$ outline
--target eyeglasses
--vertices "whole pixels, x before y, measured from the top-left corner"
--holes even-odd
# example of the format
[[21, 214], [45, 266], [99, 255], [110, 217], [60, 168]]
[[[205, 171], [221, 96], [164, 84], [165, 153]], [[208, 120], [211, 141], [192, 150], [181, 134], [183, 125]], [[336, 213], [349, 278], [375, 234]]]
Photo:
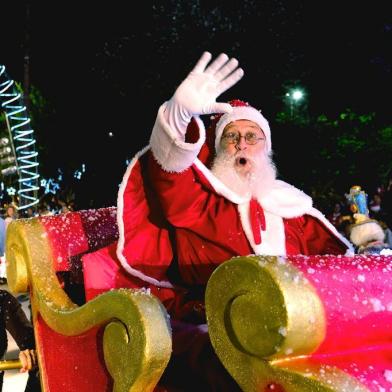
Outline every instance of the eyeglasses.
[[258, 143], [261, 140], [265, 141], [264, 137], [259, 138], [257, 134], [252, 132], [248, 132], [244, 135], [240, 135], [240, 133], [238, 132], [227, 132], [221, 137], [229, 144], [238, 144], [243, 137], [245, 140], [246, 144], [250, 145], [254, 145]]

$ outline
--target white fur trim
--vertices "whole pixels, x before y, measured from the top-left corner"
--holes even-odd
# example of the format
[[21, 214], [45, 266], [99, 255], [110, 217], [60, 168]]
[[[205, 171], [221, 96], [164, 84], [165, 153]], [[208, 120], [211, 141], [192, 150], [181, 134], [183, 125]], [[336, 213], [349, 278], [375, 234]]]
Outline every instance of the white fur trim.
[[195, 143], [187, 143], [180, 137], [176, 131], [171, 128], [166, 119], [164, 113], [166, 106], [165, 102], [159, 109], [155, 124], [154, 125], [150, 140], [150, 144], [154, 157], [163, 169], [168, 172], [182, 172], [192, 165], [200, 150], [205, 141], [206, 133], [204, 124], [199, 117], [194, 117], [199, 127], [199, 140]]
[[124, 192], [126, 187], [133, 168], [139, 158], [149, 150], [151, 146], [147, 146], [136, 154], [129, 165], [126, 171], [119, 189], [117, 201], [117, 221], [119, 233], [119, 239], [117, 245], [116, 253], [119, 261], [122, 266], [126, 272], [133, 276], [138, 278], [150, 284], [160, 287], [172, 288], [173, 286], [170, 282], [166, 281], [160, 281], [144, 274], [140, 271], [131, 267], [123, 253], [125, 240], [124, 231], [123, 213], [124, 207]]
[[262, 240], [261, 244], [257, 245], [254, 242], [253, 233], [251, 227], [249, 216], [249, 202], [238, 205], [238, 207], [242, 225], [247, 238], [255, 254], [258, 255], [286, 256], [285, 234], [284, 229], [283, 219], [279, 216], [264, 211], [266, 222], [266, 230], [261, 232], [261, 236]]
[[268, 121], [264, 118], [260, 112], [254, 108], [250, 106], [238, 106], [233, 108], [232, 112], [224, 114], [219, 120], [216, 126], [215, 137], [215, 151], [219, 152], [220, 148], [220, 142], [223, 131], [226, 126], [230, 123], [234, 121], [243, 119], [252, 121], [259, 125], [263, 132], [266, 138], [266, 150], [269, 154], [271, 151], [271, 133]]
[[257, 199], [264, 210], [285, 218], [294, 218], [302, 215], [308, 212], [312, 207], [312, 199], [302, 191], [295, 187], [281, 180], [275, 180], [272, 186], [267, 189], [266, 192], [261, 191], [260, 195], [258, 195]]

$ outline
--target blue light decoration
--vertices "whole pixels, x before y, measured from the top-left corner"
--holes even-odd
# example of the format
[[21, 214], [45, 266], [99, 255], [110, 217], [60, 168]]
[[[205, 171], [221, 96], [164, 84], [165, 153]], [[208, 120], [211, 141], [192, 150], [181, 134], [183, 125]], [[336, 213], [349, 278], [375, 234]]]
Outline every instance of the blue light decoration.
[[15, 82], [7, 76], [4, 64], [0, 66], [0, 98], [1, 108], [4, 112], [8, 123], [15, 151], [16, 163], [16, 170], [18, 174], [19, 191], [18, 189], [19, 203], [18, 209], [21, 210], [36, 205], [39, 201], [37, 193], [39, 189], [38, 157], [38, 153], [35, 149], [36, 141], [34, 137], [34, 132], [30, 125], [30, 119], [25, 105], [24, 105], [22, 95], [15, 86]]
[[[62, 168], [58, 168], [57, 171], [58, 174], [56, 179], [52, 178], [45, 178], [41, 177], [39, 184], [43, 191], [45, 195], [49, 193], [55, 195], [62, 191], [62, 185], [64, 176]], [[81, 168], [74, 171], [72, 175], [73, 178], [79, 181], [81, 180], [83, 175], [86, 171], [86, 164], [82, 163]]]
[[15, 195], [16, 191], [16, 189], [12, 187], [8, 187], [7, 190], [8, 195], [13, 196], [11, 195]]
[[44, 193], [46, 194], [51, 193], [55, 195], [60, 189], [60, 184], [53, 179], [54, 178], [49, 178], [48, 180], [44, 179], [41, 180], [40, 185], [45, 189]]
[[84, 174], [86, 170], [86, 167], [84, 163], [83, 163], [81, 168], [80, 170], [76, 170], [74, 173], [74, 178], [77, 178], [75, 179], [80, 180], [82, 176], [83, 172]]

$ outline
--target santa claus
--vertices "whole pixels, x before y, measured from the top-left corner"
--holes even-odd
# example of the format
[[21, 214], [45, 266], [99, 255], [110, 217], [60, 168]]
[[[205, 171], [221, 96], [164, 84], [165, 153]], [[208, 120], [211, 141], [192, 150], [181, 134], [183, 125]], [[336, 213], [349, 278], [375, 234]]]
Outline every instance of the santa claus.
[[[222, 54], [209, 65], [211, 55], [205, 52], [193, 70], [177, 89], [173, 97], [160, 107], [150, 140], [150, 146], [137, 155], [126, 172], [118, 195], [118, 220], [120, 235], [116, 253], [123, 267], [131, 274], [146, 282], [163, 287], [171, 287], [169, 268], [175, 270], [177, 279], [186, 285], [205, 284], [216, 266], [234, 256], [253, 254], [261, 255], [328, 254], [354, 253], [352, 246], [319, 211], [312, 206], [312, 199], [300, 190], [276, 178], [276, 170], [272, 161], [271, 134], [268, 122], [259, 111], [243, 101], [235, 100], [228, 103], [217, 103], [216, 98], [240, 79], [244, 73], [238, 66], [238, 61]], [[211, 126], [207, 131], [199, 115], [215, 113]]]
[[[119, 190], [117, 215], [119, 231], [118, 243], [83, 258], [86, 290], [94, 294], [94, 285], [112, 287], [146, 287], [161, 299], [172, 317], [173, 337], [173, 358], [183, 358], [176, 363], [187, 363], [186, 368], [195, 370], [202, 381], [212, 370], [215, 385], [222, 375], [224, 390], [231, 390], [230, 381], [208, 342], [203, 303], [205, 286], [211, 274], [218, 265], [233, 257], [252, 254], [263, 255], [292, 255], [353, 254], [352, 246], [319, 211], [312, 206], [312, 199], [297, 188], [277, 179], [275, 166], [272, 161], [271, 131], [268, 122], [260, 112], [247, 103], [239, 100], [223, 103], [216, 102], [216, 98], [240, 80], [243, 75], [237, 60], [222, 54], [210, 63], [211, 53], [205, 52], [185, 80], [180, 84], [172, 98], [160, 107], [148, 147], [136, 155], [126, 172]], [[200, 116], [212, 114], [212, 122], [207, 130]], [[175, 380], [179, 380], [181, 373], [174, 366]], [[170, 364], [165, 374], [170, 374]]]

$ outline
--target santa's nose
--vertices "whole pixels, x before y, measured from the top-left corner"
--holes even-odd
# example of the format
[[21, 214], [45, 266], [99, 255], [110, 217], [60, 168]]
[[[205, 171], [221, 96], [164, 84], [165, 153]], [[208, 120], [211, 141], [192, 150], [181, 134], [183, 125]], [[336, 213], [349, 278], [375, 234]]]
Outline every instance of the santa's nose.
[[247, 148], [247, 144], [244, 136], [240, 135], [238, 142], [236, 144], [236, 149], [239, 150], [243, 150]]

